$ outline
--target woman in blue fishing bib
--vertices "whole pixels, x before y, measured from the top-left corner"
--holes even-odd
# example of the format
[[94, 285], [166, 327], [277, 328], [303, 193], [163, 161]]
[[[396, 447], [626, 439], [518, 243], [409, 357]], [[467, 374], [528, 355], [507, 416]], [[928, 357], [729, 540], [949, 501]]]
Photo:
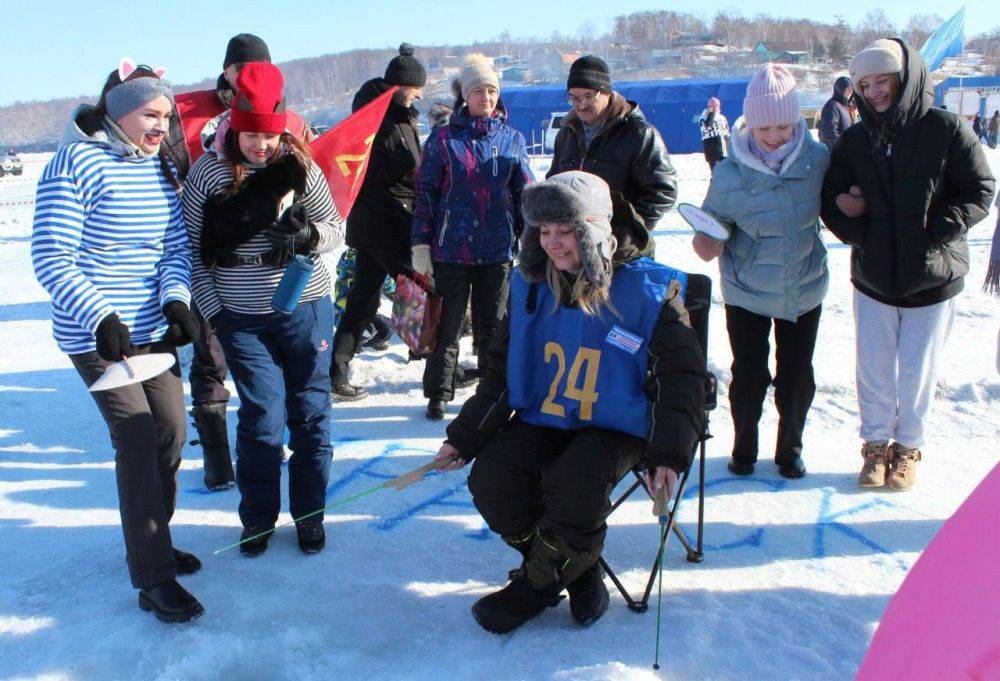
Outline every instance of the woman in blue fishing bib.
[[562, 599], [561, 591], [568, 590], [572, 617], [583, 626], [596, 621], [607, 608], [609, 597], [600, 564], [611, 492], [619, 478], [641, 460], [650, 471], [649, 484], [672, 490], [678, 475], [690, 465], [692, 449], [702, 429], [705, 379], [702, 351], [683, 304], [684, 274], [645, 258], [617, 261], [611, 227], [612, 205], [608, 185], [595, 175], [572, 170], [526, 188], [522, 199], [525, 225], [518, 266], [511, 278], [509, 312], [489, 350], [487, 368], [477, 390], [450, 426], [436, 458], [451, 460], [445, 470], [454, 470], [475, 459], [468, 482], [476, 506], [491, 528], [524, 557], [508, 586], [477, 601], [471, 610], [478, 623], [491, 633], [508, 633]]

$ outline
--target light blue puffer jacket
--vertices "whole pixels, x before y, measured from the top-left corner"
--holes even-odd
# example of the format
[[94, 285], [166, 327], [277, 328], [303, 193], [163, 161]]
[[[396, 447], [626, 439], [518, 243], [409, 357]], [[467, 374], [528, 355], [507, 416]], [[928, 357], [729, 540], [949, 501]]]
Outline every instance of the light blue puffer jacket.
[[804, 133], [801, 142], [776, 173], [754, 156], [749, 146], [749, 129], [745, 128], [734, 134], [732, 140], [733, 155], [715, 167], [703, 208], [728, 226], [732, 235], [719, 258], [725, 304], [737, 306], [760, 315], [793, 321], [822, 302], [828, 287], [827, 253], [820, 234], [819, 214], [821, 189], [830, 156], [824, 145], [814, 140], [799, 120]]

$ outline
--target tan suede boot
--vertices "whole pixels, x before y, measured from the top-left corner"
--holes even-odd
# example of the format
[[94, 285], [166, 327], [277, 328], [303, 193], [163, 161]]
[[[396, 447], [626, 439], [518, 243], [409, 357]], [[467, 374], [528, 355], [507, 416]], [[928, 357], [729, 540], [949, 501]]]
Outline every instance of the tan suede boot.
[[858, 481], [859, 487], [870, 488], [885, 486], [888, 472], [890, 456], [888, 442], [883, 440], [867, 442], [863, 444], [861, 453], [864, 459], [864, 464], [859, 476]]
[[916, 474], [916, 463], [922, 459], [920, 449], [907, 447], [898, 443], [893, 443], [890, 448], [891, 455], [890, 470], [887, 479], [888, 487], [898, 491], [906, 491], [914, 486]]

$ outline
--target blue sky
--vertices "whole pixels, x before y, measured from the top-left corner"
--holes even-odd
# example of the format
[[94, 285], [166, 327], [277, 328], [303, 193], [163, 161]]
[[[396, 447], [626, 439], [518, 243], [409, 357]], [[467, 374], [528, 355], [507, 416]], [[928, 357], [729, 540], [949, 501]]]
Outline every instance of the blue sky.
[[[850, 23], [859, 21], [871, 5], [868, 0], [838, 0], [834, 1], [769, 0], [757, 6], [723, 0], [715, 3], [702, 0], [618, 0], [578, 0], [574, 2], [548, 0], [489, 2], [482, 0], [381, 1], [258, 0], [177, 0], [154, 3], [65, 0], [0, 0], [3, 56], [0, 68], [0, 105], [17, 101], [96, 93], [106, 75], [126, 54], [142, 63], [166, 66], [169, 80], [183, 84], [219, 74], [227, 39], [238, 32], [252, 32], [266, 39], [276, 62], [359, 48], [393, 47], [404, 40], [419, 44], [458, 44], [491, 38], [506, 29], [514, 36], [548, 36], [555, 30], [572, 35], [588, 20], [603, 33], [614, 16], [640, 10], [670, 9], [693, 13], [708, 21], [719, 11], [739, 11], [747, 17], [762, 11], [775, 16], [801, 17], [830, 21], [837, 12]], [[913, 13], [935, 13], [947, 19], [961, 6], [944, 0], [909, 0], [905, 3], [886, 3], [881, 6], [901, 30]], [[967, 36], [1000, 25], [994, 0], [967, 2]]]

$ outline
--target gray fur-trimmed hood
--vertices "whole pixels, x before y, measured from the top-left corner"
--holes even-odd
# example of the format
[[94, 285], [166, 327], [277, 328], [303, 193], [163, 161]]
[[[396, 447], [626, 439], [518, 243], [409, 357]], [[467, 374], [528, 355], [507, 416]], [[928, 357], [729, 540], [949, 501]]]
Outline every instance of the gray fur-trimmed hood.
[[542, 224], [575, 224], [584, 274], [595, 287], [605, 289], [610, 287], [612, 274], [612, 258], [617, 244], [611, 228], [613, 209], [609, 186], [598, 176], [580, 171], [569, 171], [552, 176], [547, 180], [529, 185], [523, 190], [522, 211], [525, 222], [518, 263], [519, 271], [528, 282], [537, 283], [545, 280], [547, 256], [540, 243], [540, 228]]

